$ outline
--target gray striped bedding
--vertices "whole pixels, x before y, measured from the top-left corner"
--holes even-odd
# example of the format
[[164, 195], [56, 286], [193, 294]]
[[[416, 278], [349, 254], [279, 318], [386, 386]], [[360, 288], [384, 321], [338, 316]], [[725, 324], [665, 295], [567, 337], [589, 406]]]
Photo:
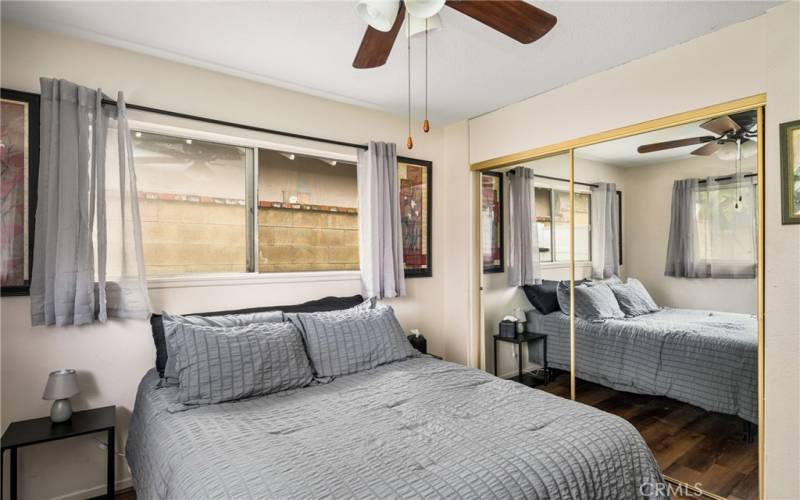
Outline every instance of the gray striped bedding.
[[643, 439], [629, 423], [619, 417], [463, 366], [426, 357], [418, 357], [338, 378], [328, 383], [236, 402], [199, 407], [188, 412], [170, 413], [166, 410], [176, 394], [176, 387], [157, 389], [158, 375], [154, 368], [146, 374], [138, 390], [126, 452], [138, 499], [264, 498], [287, 499], [343, 498], [572, 499], [618, 499], [667, 498], [660, 471]]
[[[667, 308], [656, 312], [631, 318], [594, 323], [576, 317], [576, 377], [619, 390], [635, 393], [665, 396], [711, 411], [735, 415], [757, 424], [757, 320], [750, 315], [699, 310]], [[559, 311], [545, 316], [533, 311], [528, 311], [528, 331], [546, 334], [548, 366], [569, 371], [569, 317]]]

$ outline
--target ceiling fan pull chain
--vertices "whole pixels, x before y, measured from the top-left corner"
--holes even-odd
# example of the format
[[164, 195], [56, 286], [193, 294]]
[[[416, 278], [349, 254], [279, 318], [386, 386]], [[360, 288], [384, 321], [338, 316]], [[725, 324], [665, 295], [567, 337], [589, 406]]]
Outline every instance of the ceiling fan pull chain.
[[[407, 57], [408, 95], [408, 126], [407, 149], [413, 149], [413, 141], [411, 133], [411, 120], [412, 122], [411, 113], [411, 56], [410, 37], [407, 37], [407, 51], [408, 59]], [[410, 26], [410, 14], [407, 14], [407, 26]]]
[[428, 118], [428, 18], [425, 18], [425, 117], [422, 128], [424, 133], [428, 133], [430, 129], [430, 126]]

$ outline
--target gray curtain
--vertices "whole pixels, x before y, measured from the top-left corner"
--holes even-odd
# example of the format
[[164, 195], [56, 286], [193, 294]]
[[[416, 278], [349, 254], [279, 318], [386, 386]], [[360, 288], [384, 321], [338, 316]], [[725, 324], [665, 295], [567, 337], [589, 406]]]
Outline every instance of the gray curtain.
[[591, 240], [592, 278], [603, 279], [619, 274], [619, 205], [615, 183], [598, 183], [597, 187], [591, 187]]
[[[146, 318], [150, 311], [143, 264], [135, 179], [133, 172], [132, 153], [123, 96], [119, 95], [119, 109], [101, 106], [102, 92], [79, 86], [67, 81], [41, 78], [41, 144], [31, 296], [31, 319], [33, 325], [78, 325], [105, 320], [109, 317]], [[113, 198], [112, 216], [114, 248], [108, 250], [107, 189]], [[112, 265], [114, 281], [105, 281], [110, 260]], [[107, 133], [116, 128], [116, 137]], [[95, 257], [94, 240], [98, 244]], [[107, 186], [110, 179], [117, 181]]]
[[509, 239], [508, 282], [509, 286], [516, 286], [540, 284], [542, 280], [539, 258], [538, 237], [536, 226], [536, 221], [534, 197], [534, 173], [532, 169], [524, 167], [513, 168], [510, 178], [509, 201]]
[[682, 277], [691, 277], [695, 275], [694, 266], [695, 258], [694, 251], [695, 247], [694, 214], [694, 196], [699, 186], [699, 179], [684, 179], [674, 181], [672, 193], [671, 216], [665, 271], [665, 276]]
[[359, 254], [362, 283], [362, 295], [367, 297], [390, 298], [405, 295], [404, 270], [400, 205], [400, 197], [396, 145], [380, 142], [370, 142], [368, 149], [358, 151], [357, 179], [358, 187]]

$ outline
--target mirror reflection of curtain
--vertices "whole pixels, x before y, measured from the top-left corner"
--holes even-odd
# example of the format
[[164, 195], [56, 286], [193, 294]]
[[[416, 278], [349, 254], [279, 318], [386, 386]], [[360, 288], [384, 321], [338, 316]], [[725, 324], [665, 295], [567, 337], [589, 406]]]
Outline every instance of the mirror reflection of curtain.
[[726, 180], [718, 181], [711, 177], [702, 182], [698, 179], [676, 180], [673, 186], [672, 215], [665, 272], [666, 276], [697, 278], [735, 278], [752, 279], [756, 277], [757, 219], [757, 199], [755, 178], [737, 174]]
[[524, 167], [517, 167], [511, 171], [509, 195], [509, 247], [508, 280], [509, 286], [516, 286], [540, 284], [542, 279], [539, 259], [538, 238], [536, 227], [536, 222], [534, 196], [534, 173], [532, 169]]
[[592, 278], [603, 279], [619, 274], [619, 205], [615, 183], [599, 183], [596, 187], [591, 187], [591, 246]]

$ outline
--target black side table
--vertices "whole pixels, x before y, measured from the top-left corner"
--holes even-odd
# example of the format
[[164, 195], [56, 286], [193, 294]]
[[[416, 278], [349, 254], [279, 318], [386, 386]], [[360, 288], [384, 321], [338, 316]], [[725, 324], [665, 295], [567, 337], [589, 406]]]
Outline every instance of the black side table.
[[540, 351], [541, 355], [543, 370], [543, 379], [536, 379], [539, 383], [528, 384], [534, 387], [541, 384], [547, 385], [549, 382], [549, 370], [547, 364], [547, 336], [543, 334], [533, 333], [527, 333], [518, 334], [514, 337], [502, 337], [499, 335], [494, 335], [494, 375], [497, 376], [497, 351], [498, 341], [510, 343], [520, 346], [518, 356], [518, 372], [517, 381], [523, 384], [523, 355], [521, 345], [531, 342], [539, 343], [541, 347]]
[[[17, 500], [17, 452], [18, 448], [41, 443], [53, 441], [99, 432], [107, 432], [107, 490], [106, 497], [110, 499], [114, 498], [115, 473], [115, 405], [101, 408], [74, 412], [70, 420], [62, 423], [52, 423], [49, 417], [40, 418], [11, 423], [0, 441], [0, 476], [3, 470], [3, 458], [6, 450], [10, 450], [10, 495], [12, 500]], [[3, 488], [0, 484], [0, 496]]]

